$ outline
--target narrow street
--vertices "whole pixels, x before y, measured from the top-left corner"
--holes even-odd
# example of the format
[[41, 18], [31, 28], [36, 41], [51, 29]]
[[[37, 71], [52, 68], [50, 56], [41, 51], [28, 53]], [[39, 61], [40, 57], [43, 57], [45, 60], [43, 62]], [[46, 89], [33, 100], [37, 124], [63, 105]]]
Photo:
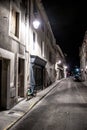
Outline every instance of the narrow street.
[[68, 79], [64, 80], [57, 85], [47, 96], [43, 99], [23, 118], [13, 126], [10, 130], [87, 130], [87, 85], [83, 84], [83, 82], [76, 82], [71, 78], [66, 78]]

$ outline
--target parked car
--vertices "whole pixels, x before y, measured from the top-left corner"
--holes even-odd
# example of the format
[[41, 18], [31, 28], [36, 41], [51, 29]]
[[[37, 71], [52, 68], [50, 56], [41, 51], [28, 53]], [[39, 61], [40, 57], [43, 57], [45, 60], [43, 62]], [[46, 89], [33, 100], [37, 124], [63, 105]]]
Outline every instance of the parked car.
[[77, 82], [81, 81], [81, 75], [77, 74], [75, 75], [74, 76], [74, 81], [79, 81]]

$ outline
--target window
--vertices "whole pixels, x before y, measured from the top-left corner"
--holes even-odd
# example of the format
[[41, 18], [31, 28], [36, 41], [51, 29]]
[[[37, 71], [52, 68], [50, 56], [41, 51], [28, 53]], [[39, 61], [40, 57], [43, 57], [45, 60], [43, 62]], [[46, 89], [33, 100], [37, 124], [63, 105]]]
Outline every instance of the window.
[[33, 0], [33, 14], [36, 16], [38, 14], [37, 3], [36, 5], [36, 0]]
[[53, 53], [49, 52], [49, 61], [52, 62], [52, 54]]
[[44, 41], [41, 41], [41, 54], [44, 58]]
[[35, 32], [33, 32], [33, 49], [35, 49], [35, 47], [36, 37]]
[[[41, 20], [41, 28], [44, 33], [44, 24]], [[41, 19], [42, 19], [42, 18], [41, 17]]]
[[19, 12], [18, 12], [14, 9], [12, 9], [11, 14], [11, 34], [17, 37], [19, 37]]

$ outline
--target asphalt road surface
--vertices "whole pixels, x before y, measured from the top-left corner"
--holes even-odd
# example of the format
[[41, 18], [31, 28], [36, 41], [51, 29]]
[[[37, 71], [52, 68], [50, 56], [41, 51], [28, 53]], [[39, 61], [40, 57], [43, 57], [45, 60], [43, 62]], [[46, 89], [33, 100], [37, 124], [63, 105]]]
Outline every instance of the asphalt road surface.
[[27, 115], [13, 126], [10, 130], [87, 130], [87, 85], [84, 85], [83, 82], [76, 82], [72, 80], [74, 79], [66, 79], [59, 83], [50, 93], [35, 106]]

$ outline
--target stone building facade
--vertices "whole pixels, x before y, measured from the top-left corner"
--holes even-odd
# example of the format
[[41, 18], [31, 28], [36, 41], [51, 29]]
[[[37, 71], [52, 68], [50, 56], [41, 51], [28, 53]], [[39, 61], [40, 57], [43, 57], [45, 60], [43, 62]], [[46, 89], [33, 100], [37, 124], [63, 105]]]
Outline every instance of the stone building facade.
[[[26, 97], [27, 88], [30, 86], [35, 89], [40, 90], [48, 86], [56, 80], [55, 72], [56, 56], [56, 41], [53, 33], [47, 16], [44, 8], [41, 2], [41, 0], [4, 0], [6, 1], [0, 0], [0, 109], [9, 109], [12, 107], [22, 99]], [[35, 19], [40, 20], [41, 23], [38, 29], [33, 28], [33, 22]]]
[[[40, 90], [48, 86], [53, 82], [55, 81], [55, 57], [56, 55], [55, 50], [55, 46], [56, 42], [50, 25], [49, 21], [43, 6], [40, 0], [33, 1], [31, 0], [31, 6], [30, 4], [31, 9], [30, 16], [30, 85], [33, 89], [33, 87], [38, 90]], [[38, 20], [40, 21], [40, 25], [38, 29], [35, 29], [32, 24], [34, 20]]]
[[29, 78], [28, 65], [29, 67], [29, 56], [28, 37], [28, 0], [24, 1], [25, 0], [4, 0], [6, 1], [0, 0], [0, 108], [3, 108], [8, 109], [15, 105], [15, 103], [17, 103], [19, 99], [23, 98], [25, 95], [25, 91]]
[[80, 57], [80, 64], [81, 74], [82, 80], [87, 80], [87, 31], [86, 31], [83, 39], [82, 46], [80, 48], [80, 53], [79, 51], [80, 55], [79, 53]]

